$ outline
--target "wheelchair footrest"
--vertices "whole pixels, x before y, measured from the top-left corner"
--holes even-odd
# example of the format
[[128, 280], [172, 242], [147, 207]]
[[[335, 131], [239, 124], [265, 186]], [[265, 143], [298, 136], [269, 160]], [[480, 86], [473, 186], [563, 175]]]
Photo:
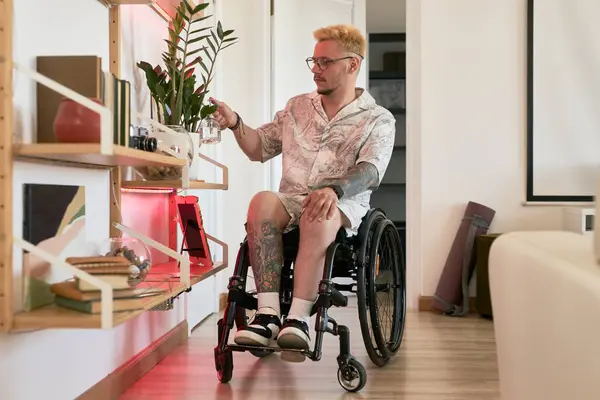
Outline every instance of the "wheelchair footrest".
[[242, 345], [232, 344], [226, 346], [233, 351], [247, 351], [251, 350], [258, 351], [281, 352], [293, 352], [302, 353], [308, 356], [311, 353], [310, 350], [290, 349], [281, 348], [276, 346], [270, 347], [272, 346], [254, 346]]

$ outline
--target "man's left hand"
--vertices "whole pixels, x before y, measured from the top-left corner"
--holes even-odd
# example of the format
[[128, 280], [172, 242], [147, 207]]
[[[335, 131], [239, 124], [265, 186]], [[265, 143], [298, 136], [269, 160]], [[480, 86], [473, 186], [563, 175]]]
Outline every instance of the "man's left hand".
[[325, 218], [330, 219], [334, 216], [335, 211], [338, 202], [338, 198], [335, 192], [332, 188], [326, 187], [312, 192], [302, 201], [303, 214], [305, 213], [310, 223], [316, 219], [320, 222]]

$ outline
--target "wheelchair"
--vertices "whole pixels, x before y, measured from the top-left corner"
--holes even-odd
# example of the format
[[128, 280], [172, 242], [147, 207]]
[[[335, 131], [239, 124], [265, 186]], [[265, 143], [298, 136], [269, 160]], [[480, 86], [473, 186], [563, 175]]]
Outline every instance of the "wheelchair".
[[[337, 377], [340, 385], [348, 392], [357, 392], [366, 385], [367, 376], [365, 368], [350, 352], [350, 333], [348, 327], [338, 324], [328, 313], [330, 306], [346, 307], [349, 299], [340, 292], [356, 293], [358, 313], [363, 341], [370, 360], [377, 366], [384, 367], [398, 351], [403, 337], [406, 309], [406, 274], [400, 237], [394, 223], [387, 218], [383, 210], [372, 207], [363, 218], [357, 235], [347, 237], [344, 228], [340, 229], [334, 242], [328, 246], [323, 274], [318, 290], [318, 297], [310, 316], [316, 315], [314, 346], [312, 350], [291, 350], [274, 347], [254, 347], [227, 343], [234, 324], [238, 329], [248, 324], [247, 310], [257, 310], [257, 299], [255, 291], [246, 291], [247, 276], [249, 265], [248, 245], [246, 237], [239, 249], [233, 275], [229, 278], [227, 302], [223, 317], [218, 321], [218, 343], [214, 350], [215, 365], [219, 382], [226, 383], [233, 378], [233, 352], [250, 352], [253, 356], [261, 358], [280, 351], [282, 359], [302, 361], [307, 357], [313, 361], [320, 361], [322, 354], [322, 345], [324, 334], [329, 333], [339, 337], [340, 352], [337, 357], [338, 367]], [[284, 258], [280, 289], [281, 315], [283, 319], [289, 311], [293, 295], [293, 266], [299, 243], [299, 227], [283, 234]], [[333, 283], [334, 278], [350, 278], [354, 281], [349, 284]], [[383, 324], [385, 316], [389, 318], [389, 331]]]

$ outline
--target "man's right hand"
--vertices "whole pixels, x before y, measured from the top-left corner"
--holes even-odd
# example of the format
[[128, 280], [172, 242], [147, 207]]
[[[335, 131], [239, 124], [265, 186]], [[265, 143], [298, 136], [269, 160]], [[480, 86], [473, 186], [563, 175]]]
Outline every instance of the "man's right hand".
[[214, 104], [218, 107], [213, 116], [217, 122], [218, 122], [222, 129], [229, 128], [235, 125], [237, 121], [237, 116], [228, 105], [215, 99], [211, 97], [209, 101]]

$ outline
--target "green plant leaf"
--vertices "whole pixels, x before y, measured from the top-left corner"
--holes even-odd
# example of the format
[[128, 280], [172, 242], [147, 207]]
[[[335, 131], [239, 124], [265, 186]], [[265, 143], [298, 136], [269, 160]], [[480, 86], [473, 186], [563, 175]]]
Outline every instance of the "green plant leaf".
[[207, 3], [201, 3], [196, 6], [193, 11], [193, 14], [196, 14], [207, 8], [209, 5], [208, 1]]
[[187, 11], [190, 15], [194, 14], [194, 8], [189, 4], [187, 0], [182, 0], [182, 2], [185, 6], [187, 10]]
[[[210, 32], [213, 39], [214, 39], [214, 43], [217, 44], [219, 43], [219, 40], [215, 34], [214, 31], [210, 30], [212, 31]], [[216, 52], [213, 47], [213, 51], [215, 51], [215, 54]]]
[[191, 56], [197, 54], [199, 52], [204, 50], [205, 48], [206, 47], [201, 47], [203, 48], [196, 49], [192, 51], [188, 52], [188, 54], [186, 55]]
[[179, 50], [183, 53], [185, 53], [185, 50], [170, 40], [168, 39], [163, 39], [168, 45], [171, 48], [175, 48]]
[[[213, 44], [210, 37], [207, 37], [207, 41], [213, 52], [214, 53], [216, 54], [217, 53], [215, 45]], [[213, 34], [214, 36], [214, 34], [211, 30], [211, 34]]]
[[223, 32], [223, 36], [226, 37], [233, 33], [235, 31], [233, 30], [227, 30]]
[[182, 18], [189, 24], [191, 23], [191, 19], [184, 8], [185, 7], [179, 7], [177, 8], [177, 12], [181, 17]]
[[212, 62], [214, 63], [214, 60], [208, 51], [209, 50], [205, 47], [201, 50], [204, 50], [205, 54], [206, 54], [208, 59]]
[[217, 110], [218, 106], [215, 104], [213, 105], [204, 105], [201, 110], [200, 115], [201, 119], [203, 119], [212, 114]]
[[207, 74], [209, 74], [209, 71], [205, 63], [204, 63], [201, 59], [199, 63], [200, 65]]
[[195, 30], [191, 32], [190, 31], [190, 35], [193, 35], [206, 30], [211, 28], [209, 27], [202, 27], [204, 28], [200, 28]]
[[203, 21], [212, 17], [212, 15], [208, 15], [206, 16], [192, 20], [190, 23], [191, 24]]
[[155, 87], [155, 91], [158, 98], [161, 102], [163, 102], [166, 96], [166, 92], [162, 85], [160, 84], [156, 84]]
[[223, 40], [224, 35], [221, 23], [222, 22], [218, 21], [217, 26], [217, 32], [219, 39]]
[[227, 38], [223, 40], [223, 43], [231, 42], [236, 40], [239, 38], [235, 37], [230, 37], [232, 38]]
[[[204, 39], [208, 38], [208, 35], [203, 35], [205, 36], [200, 36], [187, 41], [188, 46], [189, 45], [195, 43]], [[189, 57], [189, 54], [188, 55]]]

